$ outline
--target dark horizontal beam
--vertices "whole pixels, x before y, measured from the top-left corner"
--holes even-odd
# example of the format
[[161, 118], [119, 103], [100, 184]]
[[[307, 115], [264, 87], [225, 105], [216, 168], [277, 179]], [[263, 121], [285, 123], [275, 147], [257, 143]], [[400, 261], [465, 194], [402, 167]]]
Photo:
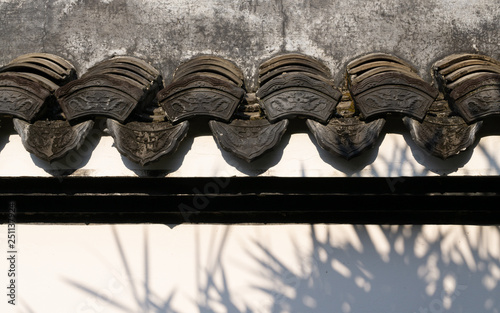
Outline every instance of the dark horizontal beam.
[[8, 222], [8, 207], [15, 202], [17, 223], [166, 223], [313, 223], [440, 224], [500, 224], [499, 194], [498, 189], [500, 178], [495, 176], [485, 177], [468, 176], [454, 177], [437, 176], [432, 177], [376, 178], [287, 178], [279, 177], [185, 178], [92, 177], [38, 178], [0, 178], [0, 218], [3, 223]]

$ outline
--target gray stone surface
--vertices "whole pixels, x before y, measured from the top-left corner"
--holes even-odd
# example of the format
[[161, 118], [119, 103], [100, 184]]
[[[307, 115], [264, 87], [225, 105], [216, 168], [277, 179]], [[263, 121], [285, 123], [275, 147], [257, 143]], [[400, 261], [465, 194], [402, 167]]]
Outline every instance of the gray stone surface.
[[17, 56], [31, 52], [47, 52], [57, 54], [71, 61], [81, 74], [94, 64], [113, 55], [131, 55], [145, 59], [159, 69], [168, 82], [179, 63], [199, 54], [216, 54], [235, 62], [255, 86], [258, 65], [275, 54], [286, 52], [301, 52], [320, 59], [330, 67], [337, 83], [341, 83], [347, 62], [363, 54], [379, 51], [394, 54], [408, 61], [418, 68], [423, 78], [431, 82], [429, 67], [437, 60], [452, 53], [465, 52], [480, 53], [499, 59], [500, 17], [500, 3], [496, 0], [390, 0], [368, 1], [333, 0], [232, 0], [48, 0], [44, 1], [0, 0], [0, 13], [2, 24], [0, 36], [0, 64], [5, 64]]

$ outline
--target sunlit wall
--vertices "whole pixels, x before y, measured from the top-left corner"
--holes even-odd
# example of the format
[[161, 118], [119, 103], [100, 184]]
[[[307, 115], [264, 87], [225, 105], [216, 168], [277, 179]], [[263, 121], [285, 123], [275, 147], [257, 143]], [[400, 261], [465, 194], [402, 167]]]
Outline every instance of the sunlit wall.
[[[102, 312], [298, 312], [348, 313], [353, 312], [487, 312], [500, 313], [500, 227], [429, 225], [424, 226], [332, 225], [313, 225], [139, 225], [103, 226], [18, 225], [17, 302], [14, 311], [4, 294], [0, 302], [1, 312], [77, 312], [81, 313]], [[6, 272], [7, 258], [1, 258], [1, 268]], [[1, 227], [0, 239], [6, 237], [6, 227]]]

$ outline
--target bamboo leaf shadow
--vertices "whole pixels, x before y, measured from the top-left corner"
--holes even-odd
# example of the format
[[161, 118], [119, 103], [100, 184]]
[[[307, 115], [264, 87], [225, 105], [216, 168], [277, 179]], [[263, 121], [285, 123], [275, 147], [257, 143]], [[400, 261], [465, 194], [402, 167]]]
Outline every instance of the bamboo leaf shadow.
[[[284, 312], [358, 312], [379, 311], [383, 308], [387, 312], [417, 312], [441, 308], [448, 313], [455, 310], [473, 311], [483, 307], [494, 313], [500, 304], [495, 296], [500, 290], [500, 253], [496, 244], [500, 242], [500, 227], [480, 228], [432, 226], [434, 232], [424, 231], [425, 226], [413, 225], [347, 225], [345, 242], [333, 240], [339, 232], [332, 233], [327, 226], [325, 233], [319, 236], [315, 225], [310, 225], [310, 246], [303, 250], [298, 241], [290, 238], [298, 267], [288, 265], [290, 260], [276, 254], [263, 243], [256, 240], [245, 248], [245, 257], [250, 257], [259, 267], [249, 274], [265, 280], [249, 287], [272, 298], [270, 303], [254, 304], [244, 299], [245, 304], [242, 309], [239, 290], [231, 289], [231, 277], [224, 266], [224, 252], [230, 226], [226, 228], [219, 244], [210, 246], [207, 262], [198, 261], [196, 271], [200, 274], [205, 274], [206, 280], [198, 279], [198, 295], [202, 297], [194, 301], [200, 313], [231, 312], [239, 313]], [[101, 300], [123, 312], [153, 312], [176, 313], [171, 306], [175, 291], [163, 298], [152, 292], [149, 267], [150, 257], [147, 231], [144, 232], [144, 257], [143, 280], [134, 278], [132, 269], [117, 231], [113, 227], [113, 234], [123, 268], [130, 283], [130, 290], [136, 308], [132, 309], [114, 298], [104, 298], [101, 291], [75, 280], [65, 279], [68, 284], [86, 294]], [[455, 289], [445, 287], [454, 279]], [[199, 257], [200, 246], [195, 244], [195, 251]], [[211, 237], [209, 242], [215, 242], [216, 237]], [[206, 269], [200, 268], [201, 264], [207, 264]], [[145, 290], [138, 290], [141, 285]], [[458, 304], [453, 301], [461, 299]]]
[[[171, 307], [172, 300], [175, 296], [175, 291], [163, 298], [157, 294], [152, 292], [150, 284], [149, 251], [149, 243], [147, 230], [144, 231], [144, 266], [143, 271], [144, 275], [143, 282], [137, 280], [134, 276], [128, 260], [125, 254], [124, 248], [116, 229], [113, 224], [112, 229], [113, 237], [120, 256], [120, 260], [126, 274], [126, 279], [135, 304], [136, 309], [131, 309], [119, 301], [110, 297], [106, 297], [102, 290], [98, 289], [72, 279], [64, 279], [69, 285], [115, 308], [123, 312], [128, 312], [133, 313], [138, 312], [177, 313]], [[136, 287], [142, 285], [144, 289], [144, 297], [142, 300]]]
[[[326, 239], [318, 239], [314, 226], [311, 226], [311, 251], [305, 251], [296, 244], [296, 261], [302, 265], [299, 270], [290, 267], [287, 262], [281, 261], [276, 254], [257, 241], [254, 242], [256, 249], [249, 247], [250, 255], [258, 264], [263, 277], [267, 277], [269, 282], [264, 285], [253, 285], [254, 289], [265, 293], [273, 298], [272, 307], [264, 312], [325, 312], [326, 308], [330, 312], [359, 312], [378, 311], [384, 308], [386, 312], [416, 312], [438, 310], [449, 312], [460, 310], [469, 305], [471, 298], [473, 305], [467, 311], [484, 307], [495, 307], [494, 293], [500, 289], [500, 279], [493, 281], [493, 269], [499, 268], [500, 260], [483, 256], [468, 242], [465, 227], [456, 227], [448, 229], [444, 226], [434, 227], [439, 234], [429, 240], [429, 232], [424, 233], [422, 226], [398, 226], [362, 225], [354, 227], [356, 236], [361, 239], [362, 247], [337, 246], [331, 241], [332, 235], [327, 232]], [[483, 263], [485, 273], [489, 267], [489, 285], [485, 284], [483, 273], [476, 273], [475, 264]], [[490, 233], [490, 237], [498, 238], [498, 229], [494, 228]], [[479, 242], [483, 242], [488, 239], [483, 237]], [[485, 236], [481, 230], [478, 236]], [[461, 298], [458, 304], [453, 301]]]

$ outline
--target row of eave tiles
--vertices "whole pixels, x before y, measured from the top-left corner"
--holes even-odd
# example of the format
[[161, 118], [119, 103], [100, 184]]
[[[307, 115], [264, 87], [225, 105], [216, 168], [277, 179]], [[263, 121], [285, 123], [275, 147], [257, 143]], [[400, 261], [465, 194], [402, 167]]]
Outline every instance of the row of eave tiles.
[[32, 53], [19, 56], [0, 69], [0, 115], [10, 118], [27, 151], [44, 160], [51, 161], [63, 158], [70, 151], [80, 147], [92, 128], [96, 118], [106, 117], [106, 130], [112, 137], [119, 152], [132, 161], [143, 165], [173, 154], [188, 132], [190, 120], [205, 117], [216, 141], [221, 148], [248, 162], [252, 161], [274, 147], [280, 140], [292, 118], [303, 118], [320, 147], [336, 155], [349, 159], [372, 147], [379, 136], [388, 115], [401, 116], [415, 143], [430, 154], [444, 159], [458, 154], [471, 146], [485, 118], [500, 114], [500, 62], [488, 56], [473, 54], [457, 54], [441, 59], [432, 66], [431, 72], [435, 82], [430, 84], [422, 79], [410, 63], [394, 55], [379, 53], [372, 53], [353, 60], [346, 67], [345, 80], [339, 88], [333, 82], [330, 69], [319, 60], [303, 54], [291, 53], [277, 55], [259, 65], [259, 89], [254, 93], [247, 90], [243, 73], [234, 63], [216, 55], [199, 55], [179, 65], [170, 83], [166, 87], [159, 71], [143, 60], [130, 56], [116, 56], [98, 63], [79, 77], [72, 63], [56, 55], [44, 53]]

